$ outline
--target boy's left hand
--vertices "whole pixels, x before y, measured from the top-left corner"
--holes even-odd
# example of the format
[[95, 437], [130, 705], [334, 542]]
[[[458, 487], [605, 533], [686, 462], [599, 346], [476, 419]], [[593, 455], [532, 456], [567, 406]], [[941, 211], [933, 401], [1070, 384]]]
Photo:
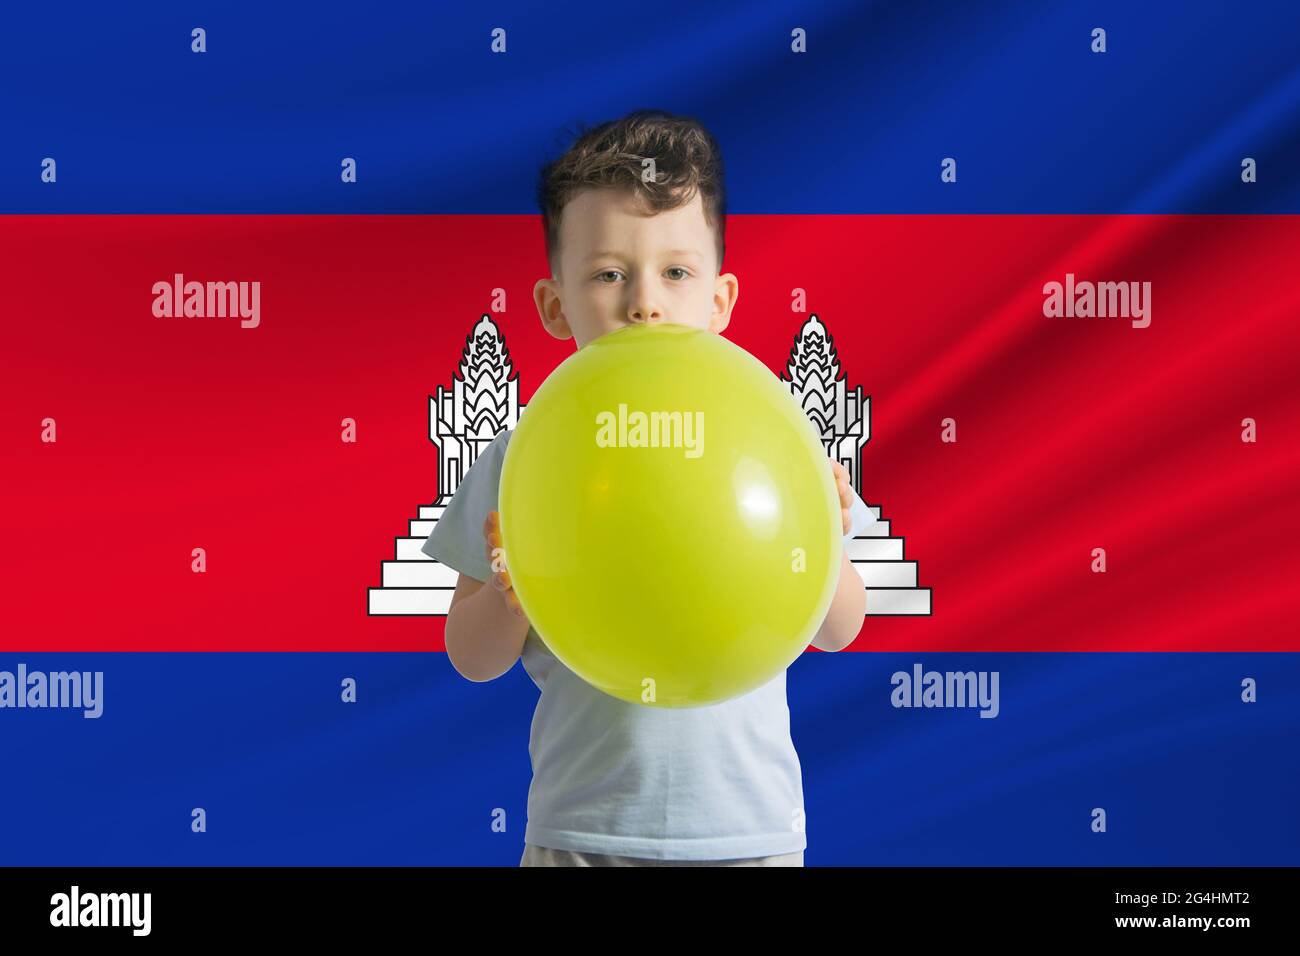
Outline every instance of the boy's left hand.
[[847, 534], [852, 525], [851, 510], [853, 503], [853, 499], [850, 487], [850, 476], [847, 469], [838, 461], [828, 458], [835, 478], [840, 501], [843, 533]]

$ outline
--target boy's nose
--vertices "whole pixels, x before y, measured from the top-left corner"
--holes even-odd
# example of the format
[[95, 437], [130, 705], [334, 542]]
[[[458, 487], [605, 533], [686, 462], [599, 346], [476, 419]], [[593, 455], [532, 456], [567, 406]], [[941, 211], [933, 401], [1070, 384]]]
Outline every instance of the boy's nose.
[[628, 320], [634, 324], [656, 323], [662, 321], [663, 317], [661, 310], [656, 307], [647, 306], [629, 309]]
[[638, 276], [631, 284], [627, 291], [629, 308], [627, 313], [629, 321], [634, 324], [642, 324], [660, 322], [664, 318], [662, 308], [654, 302], [656, 295], [653, 283]]

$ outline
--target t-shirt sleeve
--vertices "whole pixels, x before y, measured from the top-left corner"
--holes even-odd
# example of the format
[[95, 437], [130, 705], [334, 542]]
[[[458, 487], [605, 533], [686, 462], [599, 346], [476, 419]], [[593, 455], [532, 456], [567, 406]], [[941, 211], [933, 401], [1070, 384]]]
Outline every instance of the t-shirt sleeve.
[[863, 534], [876, 519], [874, 514], [857, 494], [856, 490], [850, 488], [853, 500], [850, 510], [851, 526], [849, 531], [842, 537], [846, 543], [858, 535]]
[[503, 435], [499, 435], [492, 443], [485, 447], [468, 471], [463, 475], [457, 489], [421, 549], [424, 554], [481, 582], [486, 582], [493, 574], [485, 550], [482, 528], [489, 512], [498, 509], [498, 490], [502, 461]]

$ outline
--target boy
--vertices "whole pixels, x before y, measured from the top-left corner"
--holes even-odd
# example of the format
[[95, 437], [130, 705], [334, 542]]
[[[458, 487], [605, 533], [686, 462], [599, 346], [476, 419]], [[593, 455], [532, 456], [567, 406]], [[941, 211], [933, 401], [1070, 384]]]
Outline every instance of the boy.
[[[522, 865], [722, 865], [803, 866], [804, 835], [801, 769], [790, 735], [784, 670], [765, 686], [723, 703], [697, 708], [657, 708], [616, 699], [586, 684], [553, 656], [527, 622], [511, 587], [496, 512], [499, 477], [510, 435], [509, 429], [487, 446], [463, 478], [422, 552], [461, 572], [445, 626], [447, 655], [458, 672], [474, 682], [495, 679], [522, 657], [525, 669], [541, 692], [530, 733], [529, 752], [533, 767]], [[715, 140], [695, 121], [655, 111], [639, 111], [585, 132], [562, 157], [542, 169], [539, 197], [552, 278], [537, 281], [533, 297], [545, 329], [558, 339], [573, 338], [577, 347], [629, 324], [667, 322], [723, 332], [739, 292], [737, 278], [720, 272], [724, 249], [725, 204], [721, 158]], [[866, 609], [862, 580], [844, 555], [836, 595], [813, 646], [837, 651], [857, 637]], [[846, 468], [828, 459], [839, 489], [846, 541], [875, 519], [851, 487]], [[646, 157], [654, 160], [653, 181], [643, 182]]]

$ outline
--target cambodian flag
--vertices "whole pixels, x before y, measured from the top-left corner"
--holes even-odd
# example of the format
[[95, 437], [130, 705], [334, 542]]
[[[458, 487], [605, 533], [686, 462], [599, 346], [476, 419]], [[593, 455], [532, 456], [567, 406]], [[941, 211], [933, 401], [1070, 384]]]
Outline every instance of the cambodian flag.
[[[1293, 4], [1023, 3], [935, 2], [631, 6], [317, 4], [293, 11], [257, 3], [10, 6], [0, 36], [5, 148], [0, 149], [0, 260], [3, 270], [4, 625], [0, 629], [0, 863], [33, 865], [516, 864], [522, 847], [535, 687], [520, 667], [487, 684], [462, 679], [443, 654], [443, 617], [455, 575], [419, 550], [461, 474], [574, 346], [542, 329], [531, 288], [547, 271], [534, 192], [539, 168], [586, 126], [647, 106], [699, 118], [722, 143], [729, 194], [725, 267], [741, 284], [728, 336], [785, 379], [880, 520], [851, 546], [869, 598], [861, 635], [844, 653], [806, 652], [788, 671], [791, 729], [804, 771], [809, 865], [1294, 865], [1300, 862], [1300, 638], [1300, 333], [1300, 8]], [[975, 674], [997, 693], [996, 707], [952, 706], [949, 675]]]

